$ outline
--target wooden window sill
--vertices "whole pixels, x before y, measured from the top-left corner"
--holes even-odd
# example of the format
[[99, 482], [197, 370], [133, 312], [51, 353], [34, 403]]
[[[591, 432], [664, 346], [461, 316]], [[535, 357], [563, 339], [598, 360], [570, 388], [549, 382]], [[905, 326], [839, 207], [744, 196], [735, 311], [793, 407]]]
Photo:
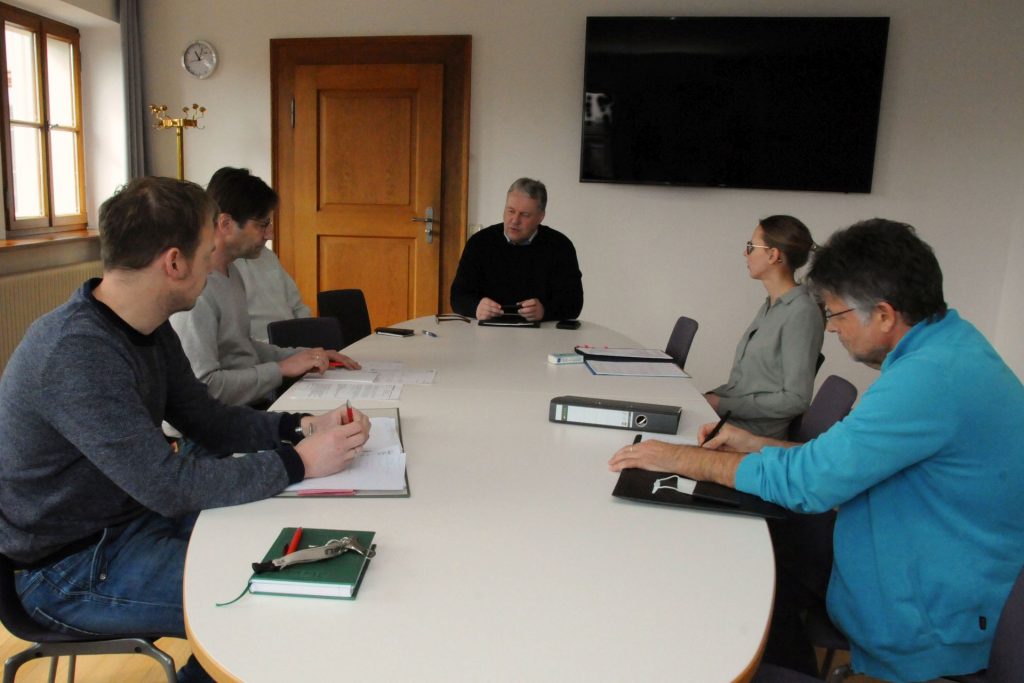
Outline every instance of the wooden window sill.
[[87, 229], [13, 239], [0, 240], [0, 276], [90, 261], [99, 260], [99, 231]]
[[98, 239], [99, 235], [97, 230], [87, 229], [48, 234], [14, 239], [8, 239], [0, 240], [0, 250], [13, 250], [78, 240]]

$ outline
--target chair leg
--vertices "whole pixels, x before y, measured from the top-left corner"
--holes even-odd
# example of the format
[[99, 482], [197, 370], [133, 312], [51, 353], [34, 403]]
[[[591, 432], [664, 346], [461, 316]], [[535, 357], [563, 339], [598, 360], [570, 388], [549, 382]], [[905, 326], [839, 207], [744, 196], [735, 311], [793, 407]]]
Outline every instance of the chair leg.
[[147, 639], [141, 638], [126, 638], [106, 641], [100, 641], [65, 643], [37, 643], [7, 659], [4, 666], [2, 683], [14, 683], [18, 670], [25, 662], [42, 657], [51, 657], [51, 663], [49, 679], [50, 683], [54, 683], [59, 656], [70, 656], [68, 681], [73, 681], [75, 669], [74, 655], [103, 654], [143, 654], [157, 661], [163, 670], [168, 683], [176, 683], [177, 679], [173, 659]]
[[75, 678], [76, 666], [76, 655], [72, 654], [68, 656], [68, 662], [67, 683], [74, 683]]
[[825, 652], [820, 670], [819, 675], [822, 680], [827, 680], [830, 672], [835, 651], [831, 649], [826, 649]]

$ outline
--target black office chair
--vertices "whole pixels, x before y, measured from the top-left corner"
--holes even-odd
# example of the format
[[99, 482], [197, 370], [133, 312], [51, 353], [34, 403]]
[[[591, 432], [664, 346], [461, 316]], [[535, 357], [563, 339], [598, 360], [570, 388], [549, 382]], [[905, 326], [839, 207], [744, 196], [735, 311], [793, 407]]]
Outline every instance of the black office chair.
[[[997, 623], [987, 668], [971, 674], [946, 676], [936, 679], [933, 683], [945, 682], [956, 683], [1020, 683], [1024, 678], [1024, 648], [1020, 647], [1024, 639], [1024, 569], [1022, 569], [1015, 580]], [[801, 674], [787, 677], [791, 672], [773, 667], [764, 667], [769, 669], [763, 677], [755, 677], [753, 683], [802, 683]], [[824, 667], [823, 678], [831, 683], [838, 683], [854, 673], [851, 665], [842, 665], [830, 671]], [[825, 633], [832, 633], [833, 639], [837, 636], [845, 645], [836, 649], [848, 649], [849, 645], [845, 638], [825, 616], [825, 623], [816, 624]]]
[[267, 327], [268, 340], [271, 344], [282, 347], [295, 347], [320, 348], [336, 350], [344, 346], [342, 330], [337, 320], [332, 317], [322, 317], [318, 318], [299, 318], [270, 322]]
[[[803, 443], [815, 438], [848, 415], [859, 393], [855, 386], [839, 376], [831, 375], [825, 379], [805, 413], [793, 420], [789, 428], [788, 437], [790, 441]], [[832, 662], [836, 651], [849, 650], [849, 644], [845, 636], [835, 628], [823, 610], [810, 610], [804, 623], [809, 639], [815, 646], [826, 650], [820, 673], [823, 678], [834, 676], [840, 681], [846, 674], [838, 670], [832, 671]], [[830, 539], [835, 517], [835, 510], [823, 513], [810, 515], [792, 514], [781, 522], [768, 524], [773, 536], [800, 537], [811, 539]]]
[[676, 363], [681, 369], [685, 369], [685, 364], [694, 338], [699, 326], [696, 320], [682, 315], [676, 322], [666, 346], [665, 353], [671, 356]]
[[806, 411], [791, 422], [788, 434], [789, 440], [802, 443], [815, 438], [843, 418], [850, 412], [858, 394], [856, 387], [845, 379], [835, 375], [830, 375], [824, 381]]
[[3, 683], [14, 683], [19, 668], [29, 660], [46, 657], [51, 658], [48, 681], [54, 683], [59, 657], [69, 656], [67, 682], [74, 681], [76, 655], [142, 654], [151, 657], [160, 664], [169, 683], [177, 681], [173, 659], [154, 645], [152, 641], [167, 634], [145, 634], [135, 637], [69, 635], [47, 629], [31, 618], [22, 605], [16, 590], [14, 565], [7, 556], [0, 554], [0, 622], [15, 637], [33, 643], [30, 647], [8, 658], [4, 666]]
[[959, 676], [947, 676], [946, 680], [962, 683], [1018, 683], [1024, 679], [1024, 648], [1020, 647], [1024, 639], [1024, 569], [1022, 569], [1014, 583], [998, 621], [995, 632], [987, 668], [977, 673]]
[[341, 327], [342, 339], [345, 347], [371, 335], [371, 325], [366, 300], [361, 289], [342, 289], [337, 290], [320, 291], [317, 296], [318, 314], [322, 317], [332, 317], [337, 319]]

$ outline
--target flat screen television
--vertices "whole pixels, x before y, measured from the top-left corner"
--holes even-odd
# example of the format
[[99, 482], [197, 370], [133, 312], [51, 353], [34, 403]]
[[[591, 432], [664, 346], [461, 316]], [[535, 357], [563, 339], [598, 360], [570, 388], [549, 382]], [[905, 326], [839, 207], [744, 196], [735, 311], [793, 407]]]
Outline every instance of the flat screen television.
[[580, 180], [594, 182], [849, 192], [871, 192], [889, 18], [588, 17], [587, 22]]

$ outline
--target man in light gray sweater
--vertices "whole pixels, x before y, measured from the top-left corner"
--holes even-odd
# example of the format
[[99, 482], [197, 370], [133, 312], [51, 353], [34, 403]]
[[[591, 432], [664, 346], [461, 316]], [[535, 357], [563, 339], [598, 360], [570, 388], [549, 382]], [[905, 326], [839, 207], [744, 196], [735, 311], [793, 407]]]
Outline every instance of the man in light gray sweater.
[[[168, 317], [192, 306], [203, 289], [212, 260], [215, 205], [198, 185], [165, 178], [146, 178], [134, 181], [104, 203], [99, 213], [104, 278], [86, 282], [66, 303], [32, 324], [0, 377], [0, 539], [0, 550], [20, 569], [15, 580], [27, 612], [47, 627], [70, 633], [185, 635], [182, 601], [183, 563], [196, 512], [208, 508], [245, 503], [275, 495], [292, 482], [338, 472], [360, 453], [370, 425], [362, 413], [346, 423], [343, 407], [321, 416], [260, 412], [244, 407], [228, 407], [210, 397], [204, 385], [195, 379]], [[218, 452], [250, 452], [243, 458], [220, 458], [175, 454], [160, 429], [163, 419], [205, 448]]]
[[300, 377], [310, 371], [323, 373], [332, 361], [348, 368], [359, 369], [359, 364], [337, 350], [284, 348], [252, 339], [246, 292], [241, 274], [234, 264], [236, 259], [257, 259], [272, 234], [272, 213], [279, 201], [276, 192], [246, 169], [223, 167], [210, 180], [207, 191], [220, 208], [215, 220], [213, 266], [206, 288], [192, 309], [172, 315], [171, 323], [180, 338], [195, 375], [208, 386], [212, 396], [230, 405], [268, 405], [273, 399], [273, 391], [282, 385], [283, 378]]

